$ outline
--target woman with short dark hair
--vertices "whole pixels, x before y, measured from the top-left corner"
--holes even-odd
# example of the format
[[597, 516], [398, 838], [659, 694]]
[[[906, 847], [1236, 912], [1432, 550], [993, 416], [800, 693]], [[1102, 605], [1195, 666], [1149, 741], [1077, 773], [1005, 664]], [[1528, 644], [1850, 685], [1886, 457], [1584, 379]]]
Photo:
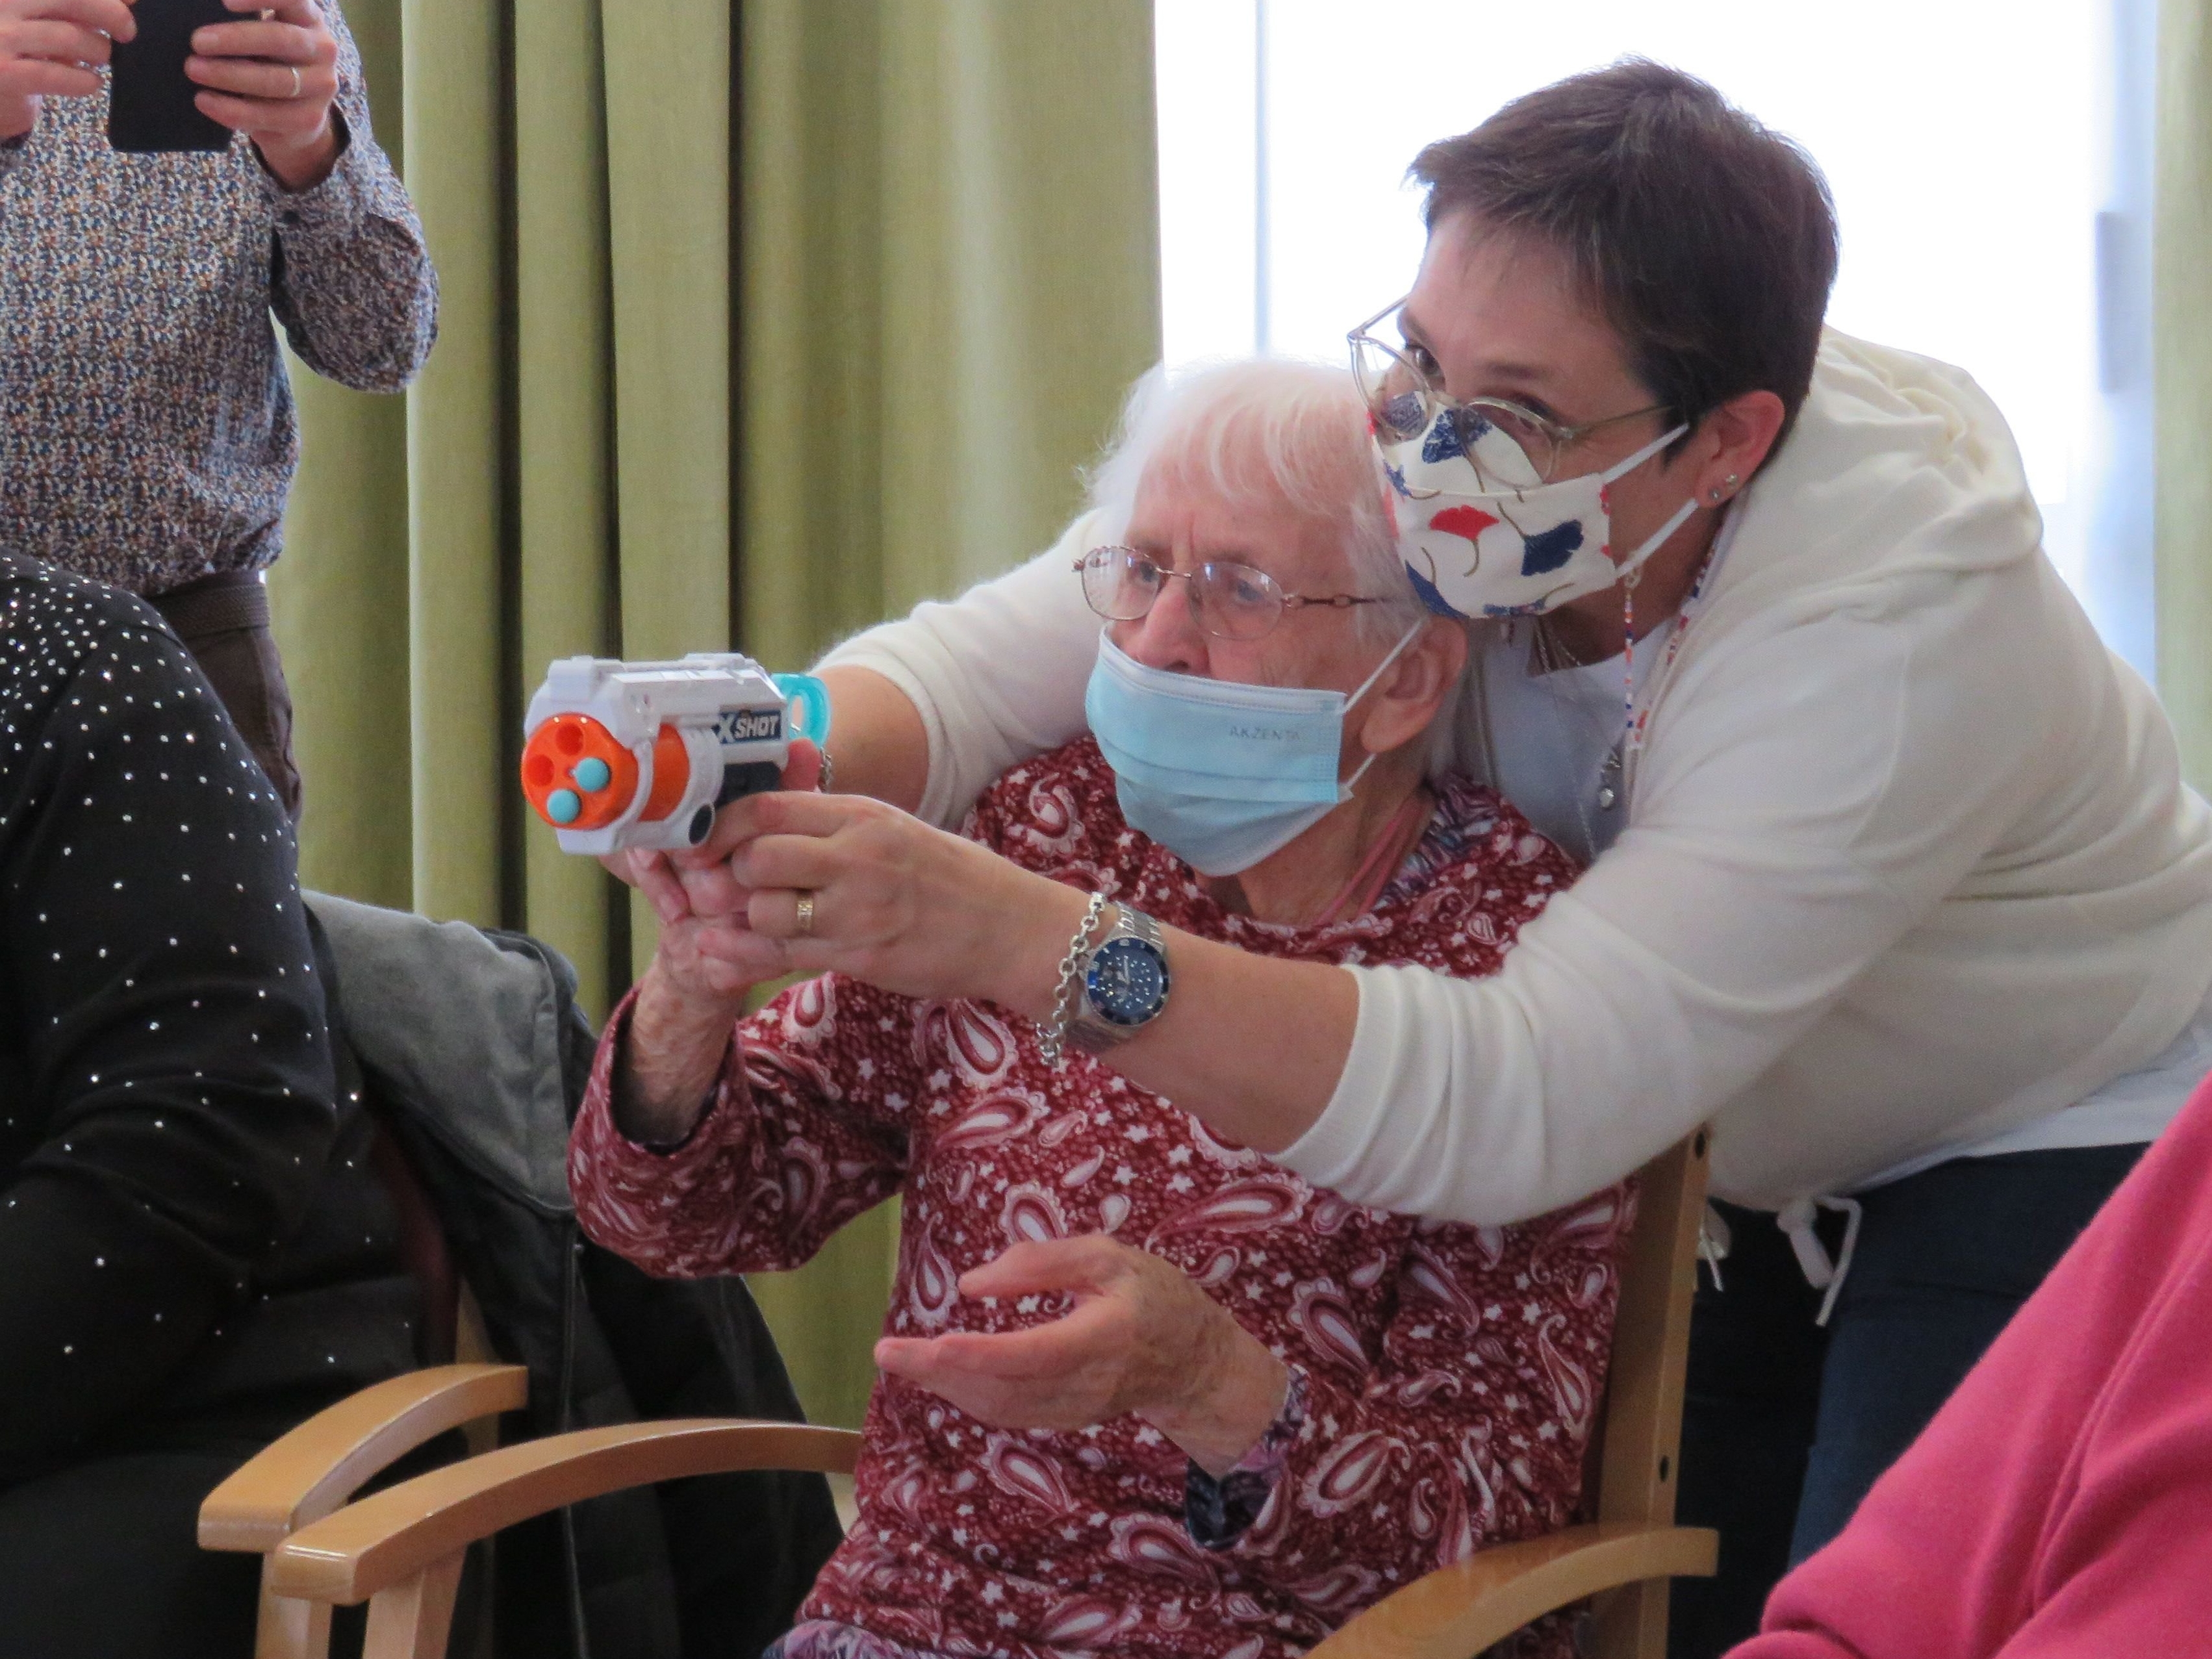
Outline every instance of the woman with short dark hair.
[[[1463, 758], [1590, 870], [1531, 923], [1498, 976], [1468, 983], [1413, 969], [1346, 966], [1320, 977], [1170, 933], [1174, 992], [1110, 1063], [1310, 1179], [1377, 1205], [1478, 1224], [1512, 1221], [1617, 1178], [1702, 1121], [1716, 1124], [1714, 1273], [1694, 1330], [1681, 1511], [1723, 1529], [1721, 1580], [1677, 1589], [1683, 1655], [1745, 1633], [1784, 1559], [1833, 1534], [2212, 1063], [2212, 811], [2181, 782], [2172, 732], [2148, 690], [2106, 649], [2039, 546], [2040, 523], [2004, 421], [1965, 374], [1821, 329], [1837, 241], [1825, 185], [1805, 155], [1686, 75], [1634, 61], [1544, 88], [1421, 156], [1431, 234], [1412, 295], [1354, 333], [1407, 567], [1432, 609], [1479, 620], [1476, 667], [1455, 732]], [[950, 819], [1005, 766], [1080, 730], [1098, 631], [1059, 574], [1091, 533], [1080, 520], [1051, 556], [832, 653], [835, 781]], [[1028, 987], [1022, 1012], [1047, 1018], [1073, 908], [854, 916], [832, 890], [804, 963], [963, 956], [980, 983]], [[1249, 781], [1205, 778], [1221, 812], [1250, 806]]]

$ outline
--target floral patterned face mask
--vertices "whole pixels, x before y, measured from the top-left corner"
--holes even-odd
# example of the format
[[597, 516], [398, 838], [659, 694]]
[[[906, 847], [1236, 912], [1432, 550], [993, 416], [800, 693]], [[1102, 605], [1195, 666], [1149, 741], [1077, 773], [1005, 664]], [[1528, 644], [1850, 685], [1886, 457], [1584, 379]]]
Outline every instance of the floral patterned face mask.
[[1512, 437], [1473, 412], [1445, 409], [1425, 428], [1398, 442], [1376, 439], [1389, 482], [1401, 557], [1424, 603], [1441, 615], [1465, 618], [1539, 616], [1585, 594], [1605, 591], [1631, 575], [1687, 520], [1698, 505], [1693, 496], [1632, 553], [1618, 562], [1612, 556], [1608, 486], [1656, 455], [1690, 428], [1681, 423], [1606, 471], [1547, 483]]

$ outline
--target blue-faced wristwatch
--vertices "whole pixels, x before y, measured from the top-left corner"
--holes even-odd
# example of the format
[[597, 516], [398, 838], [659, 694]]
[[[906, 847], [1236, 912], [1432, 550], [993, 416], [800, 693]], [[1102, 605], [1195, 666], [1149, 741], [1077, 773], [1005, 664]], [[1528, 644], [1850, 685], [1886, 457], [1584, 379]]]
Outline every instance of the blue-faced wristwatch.
[[1079, 962], [1080, 989], [1066, 1031], [1067, 1040], [1086, 1052], [1096, 1053], [1127, 1040], [1162, 1012], [1167, 1001], [1171, 983], [1162, 930], [1156, 920], [1124, 904], [1117, 904], [1115, 922]]

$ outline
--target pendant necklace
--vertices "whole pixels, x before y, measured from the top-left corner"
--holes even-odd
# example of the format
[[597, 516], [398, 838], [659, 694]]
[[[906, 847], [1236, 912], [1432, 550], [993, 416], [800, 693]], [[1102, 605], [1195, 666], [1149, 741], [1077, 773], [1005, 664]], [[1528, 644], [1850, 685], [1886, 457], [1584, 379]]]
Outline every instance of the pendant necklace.
[[1636, 720], [1634, 665], [1635, 637], [1633, 594], [1640, 579], [1640, 568], [1628, 572], [1622, 580], [1624, 640], [1624, 720], [1601, 768], [1595, 802], [1601, 811], [1610, 811], [1617, 805], [1626, 742]]
[[[1549, 617], [1539, 617], [1532, 624], [1530, 672], [1540, 680], [1559, 672], [1591, 667], [1560, 640]], [[1563, 754], [1573, 754], [1577, 746], [1570, 722], [1587, 732], [1593, 712], [1571, 694], [1559, 691], [1547, 685], [1545, 690]], [[1600, 849], [1587, 784], [1577, 781], [1570, 793], [1584, 842], [1576, 855], [1585, 865], [1595, 859]], [[1620, 745], [1617, 738], [1599, 775], [1601, 785], [1596, 796], [1601, 807], [1609, 805], [1613, 790], [1603, 781], [1618, 765]]]
[[[1622, 724], [1600, 769], [1595, 801], [1601, 812], [1610, 813], [1619, 807], [1626, 793], [1626, 763], [1629, 755], [1641, 751], [1651, 709], [1648, 703], [1639, 711], [1636, 688], [1634, 594], [1642, 573], [1633, 569], [1622, 577], [1624, 643]], [[1724, 556], [1726, 536], [1717, 534], [1706, 550], [1691, 587], [1674, 615], [1671, 635], [1653, 676], [1662, 680], [1673, 665], [1712, 578]], [[1538, 616], [1532, 627], [1532, 654], [1539, 675], [1589, 665], [1559, 639], [1548, 616]], [[1575, 796], [1592, 860], [1599, 851], [1594, 827], [1580, 790]], [[1738, 481], [1731, 475], [1727, 483], [1731, 489]], [[1716, 490], [1716, 506], [1724, 497]]]

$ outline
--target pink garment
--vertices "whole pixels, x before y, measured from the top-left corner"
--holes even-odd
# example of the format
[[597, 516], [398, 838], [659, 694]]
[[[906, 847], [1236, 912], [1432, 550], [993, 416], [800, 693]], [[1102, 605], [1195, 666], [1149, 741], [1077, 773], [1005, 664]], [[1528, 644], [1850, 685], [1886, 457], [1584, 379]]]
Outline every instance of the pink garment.
[[1760, 1636], [1735, 1650], [1729, 1659], [2091, 1659], [2212, 1654], [2212, 1079], [2207, 1081], [1912, 1447], [1874, 1488], [1841, 1536], [1777, 1587]]
[[[1306, 1420], [1258, 1519], [1227, 1549], [1201, 1550], [1185, 1526], [1186, 1458], [1155, 1429], [1127, 1416], [1076, 1433], [1004, 1431], [896, 1377], [880, 1380], [867, 1411], [856, 1524], [800, 1613], [927, 1653], [1288, 1659], [1392, 1589], [1486, 1544], [1553, 1530], [1573, 1519], [1588, 1433], [1602, 1385], [1632, 1195], [1618, 1185], [1565, 1211], [1505, 1230], [1427, 1224], [1352, 1205], [1208, 1134], [1194, 1118], [1084, 1055], [1047, 1066], [1030, 1023], [987, 1004], [915, 1001], [835, 975], [794, 988], [743, 1024], [714, 1106], [685, 1146], [659, 1155], [623, 1139], [608, 1112], [607, 1075], [622, 1019], [611, 1023], [571, 1148], [571, 1180], [586, 1232], [656, 1273], [692, 1275], [796, 1267], [843, 1223], [896, 1192], [906, 1207], [887, 1332], [1017, 1329], [1055, 1316], [1046, 1297], [993, 1306], [962, 1299], [956, 1279], [1021, 1240], [1103, 1231], [1182, 1267], [1301, 1376]], [[1274, 927], [1222, 911], [1182, 862], [1126, 827], [1097, 748], [1087, 739], [1008, 773], [979, 805], [969, 832], [1021, 865], [1133, 902], [1166, 923], [1277, 957], [1423, 964], [1465, 975], [1494, 972], [1521, 925], [1573, 878], [1572, 866], [1489, 791], [1448, 784], [1419, 850], [1371, 913], [1325, 927]], [[1533, 1638], [1547, 1654], [1566, 1650], [1557, 1620]]]

